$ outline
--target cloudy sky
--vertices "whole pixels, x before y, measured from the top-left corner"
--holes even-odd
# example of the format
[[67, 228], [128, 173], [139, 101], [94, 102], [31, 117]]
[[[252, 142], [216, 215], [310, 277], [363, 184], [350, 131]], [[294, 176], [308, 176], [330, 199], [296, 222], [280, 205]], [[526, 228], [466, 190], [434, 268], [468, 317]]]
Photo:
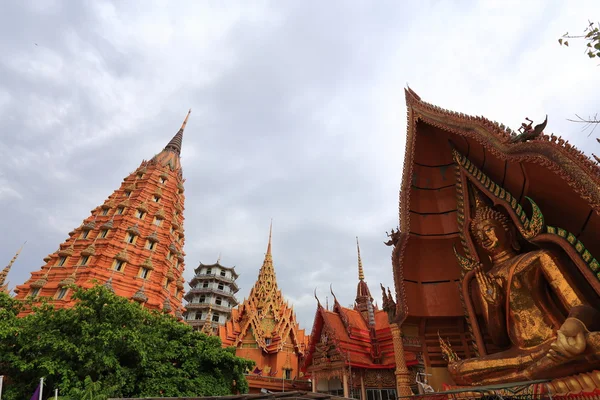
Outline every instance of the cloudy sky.
[[583, 44], [572, 41], [571, 48], [559, 48], [557, 40], [564, 32], [582, 32], [588, 20], [600, 18], [600, 2], [593, 0], [575, 2], [542, 0], [514, 1], [247, 1], [113, 1], [4, 0], [0, 14], [0, 257], [6, 264], [24, 240], [29, 241], [9, 277], [12, 284], [22, 283], [89, 213], [118, 187], [123, 177], [163, 148], [176, 131], [190, 106], [193, 110], [184, 138], [182, 161], [186, 180], [186, 279], [199, 262], [212, 263], [222, 252], [222, 263], [239, 271], [240, 299], [247, 295], [261, 265], [266, 247], [270, 218], [274, 218], [273, 253], [279, 285], [296, 310], [302, 327], [310, 331], [315, 310], [314, 287], [324, 303], [330, 282], [343, 305], [350, 305], [356, 293], [357, 271], [355, 236], [359, 236], [367, 281], [380, 304], [379, 282], [392, 286], [391, 249], [383, 244], [386, 231], [398, 224], [398, 197], [404, 153], [406, 118], [403, 88], [408, 84], [425, 100], [443, 107], [496, 120], [516, 129], [526, 116], [538, 121], [549, 114], [548, 132], [558, 133], [582, 148], [600, 151], [600, 145], [567, 118], [599, 112], [599, 65], [585, 56]]

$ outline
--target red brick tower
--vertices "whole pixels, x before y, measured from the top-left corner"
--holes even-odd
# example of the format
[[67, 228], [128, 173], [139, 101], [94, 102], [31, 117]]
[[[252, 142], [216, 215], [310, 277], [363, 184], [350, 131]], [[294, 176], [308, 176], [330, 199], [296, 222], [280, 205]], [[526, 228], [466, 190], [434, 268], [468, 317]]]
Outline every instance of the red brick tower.
[[79, 227], [69, 233], [69, 238], [61, 244], [58, 250], [44, 258], [45, 265], [39, 270], [32, 273], [30, 279], [15, 289], [17, 299], [35, 298], [48, 297], [57, 308], [71, 307], [74, 303], [71, 296], [70, 284], [90, 288], [96, 284], [103, 284], [119, 295], [136, 301], [151, 309], [159, 309], [180, 316], [182, 308], [184, 257], [184, 239], [183, 222], [184, 190], [180, 156], [183, 134], [189, 115], [189, 111], [180, 129], [163, 150], [148, 161], [143, 161], [137, 169], [124, 179], [120, 187], [100, 206], [95, 208]]

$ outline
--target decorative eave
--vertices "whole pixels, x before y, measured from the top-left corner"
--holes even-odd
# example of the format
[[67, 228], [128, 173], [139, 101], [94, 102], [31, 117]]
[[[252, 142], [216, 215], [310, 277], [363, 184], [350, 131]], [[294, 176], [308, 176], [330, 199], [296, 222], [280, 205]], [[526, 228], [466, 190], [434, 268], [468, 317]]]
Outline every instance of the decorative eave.
[[126, 191], [130, 191], [132, 192], [136, 190], [136, 184], [134, 183], [130, 183], [132, 184], [127, 185], [125, 188]]
[[30, 286], [32, 288], [40, 288], [44, 287], [47, 283], [48, 282], [46, 274], [39, 279], [31, 283]]
[[144, 291], [143, 285], [132, 297], [132, 301], [133, 300], [139, 303], [146, 303], [148, 300], [148, 298]]
[[171, 302], [169, 297], [167, 297], [164, 302], [163, 305], [163, 312], [166, 313], [170, 313], [172, 310]]
[[155, 213], [155, 217], [162, 220], [165, 219], [165, 213], [163, 208], [161, 208]]
[[128, 253], [126, 249], [124, 249], [120, 251], [115, 255], [115, 259], [116, 259], [123, 262], [128, 262], [129, 258]]
[[178, 191], [179, 193], [183, 193], [184, 191], [184, 186], [182, 182], [179, 182], [177, 185]]
[[81, 251], [81, 255], [86, 256], [90, 256], [95, 255], [95, 247], [93, 243], [92, 243], [85, 249]]
[[129, 200], [127, 199], [123, 201], [119, 204], [119, 207], [123, 207], [124, 208], [129, 206], [130, 204]]
[[184, 288], [184, 282], [183, 278], [181, 278], [177, 280], [177, 282], [176, 287], [181, 290]]
[[133, 235], [138, 236], [140, 235], [140, 232], [137, 224], [133, 226], [131, 226], [125, 231]]
[[64, 257], [70, 256], [73, 255], [74, 251], [74, 247], [72, 243], [70, 246], [66, 248], [59, 251], [58, 254], [59, 256]]
[[147, 257], [142, 264], [142, 268], [143, 267], [149, 270], [154, 270], [153, 262], [152, 261], [151, 257]]
[[169, 178], [169, 176], [167, 172], [163, 171], [160, 175], [161, 178], [165, 179], [165, 180]]
[[163, 194], [162, 191], [163, 190], [159, 187], [157, 187], [154, 193], [154, 195], [158, 197], [159, 198], [161, 198]]
[[111, 218], [110, 220], [103, 224], [101, 228], [104, 229], [112, 229], [113, 227], [113, 221]]
[[409, 186], [412, 175], [412, 170], [415, 139], [415, 126], [418, 120], [446, 131], [475, 140], [485, 148], [501, 159], [519, 162], [530, 162], [542, 165], [555, 172], [571, 186], [584, 199], [589, 202], [591, 207], [600, 215], [600, 167], [597, 163], [563, 139], [557, 136], [544, 134], [533, 140], [515, 143], [511, 143], [514, 132], [500, 123], [491, 121], [483, 117], [477, 117], [450, 111], [422, 101], [418, 95], [410, 89], [406, 89], [405, 94], [408, 111], [408, 130], [404, 173], [402, 186], [403, 190]]
[[153, 233], [148, 236], [147, 235], [147, 239], [151, 242], [155, 243], [159, 242], [159, 239], [156, 231], [153, 232]]
[[53, 256], [53, 254], [50, 254], [45, 257], [43, 259], [44, 262], [47, 263], [52, 260]]
[[75, 284], [76, 279], [75, 278], [75, 273], [64, 279], [59, 282], [58, 287], [62, 288], [67, 286]]
[[81, 229], [85, 231], [90, 231], [94, 229], [95, 227], [95, 223], [93, 220], [82, 225]]
[[114, 207], [114, 201], [112, 200], [108, 200], [110, 201], [106, 202], [100, 206], [104, 210], [112, 209], [110, 208]]
[[168, 281], [173, 281], [175, 279], [174, 274], [172, 267], [171, 267], [166, 274], [166, 277]]
[[148, 207], [146, 203], [147, 202], [142, 202], [135, 208], [138, 210], [142, 212], [148, 212]]

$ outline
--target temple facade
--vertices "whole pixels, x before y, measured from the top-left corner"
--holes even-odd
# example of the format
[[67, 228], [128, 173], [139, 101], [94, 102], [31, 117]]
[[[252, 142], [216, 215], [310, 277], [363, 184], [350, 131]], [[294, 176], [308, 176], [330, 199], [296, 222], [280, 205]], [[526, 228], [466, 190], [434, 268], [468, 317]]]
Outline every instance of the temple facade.
[[151, 309], [161, 310], [181, 316], [182, 311], [184, 256], [183, 248], [185, 239], [183, 230], [184, 190], [180, 156], [184, 130], [189, 116], [189, 112], [180, 129], [163, 150], [148, 161], [143, 161], [137, 169], [126, 177], [118, 188], [102, 204], [91, 211], [91, 215], [84, 219], [81, 225], [70, 232], [67, 240], [60, 244], [58, 249], [44, 258], [44, 264], [41, 269], [32, 273], [30, 279], [15, 289], [17, 300], [46, 298], [57, 308], [71, 307], [75, 302], [71, 299], [73, 285], [87, 288], [97, 284], [104, 284], [118, 295], [134, 300]]
[[[308, 349], [303, 368], [311, 379], [313, 392], [325, 393], [362, 400], [395, 400], [398, 396], [396, 388], [394, 343], [387, 313], [373, 304], [373, 298], [364, 276], [363, 267], [357, 240], [358, 262], [358, 282], [355, 302], [353, 309], [341, 306], [332, 290], [334, 305], [331, 311], [321, 305], [317, 297], [317, 309]], [[407, 365], [413, 373], [413, 378], [421, 363], [417, 359], [417, 354], [407, 349], [404, 353]]]
[[[533, 393], [572, 394], [594, 393], [600, 386], [600, 264], [596, 257], [600, 249], [600, 168], [598, 164], [557, 136], [544, 133], [547, 120], [535, 126], [529, 120], [515, 132], [499, 123], [442, 109], [425, 102], [411, 89], [406, 89], [408, 120], [405, 160], [400, 198], [400, 228], [390, 233], [397, 304], [389, 308], [390, 320], [401, 328], [403, 336], [418, 341], [430, 382], [435, 389], [459, 388], [530, 381]], [[398, 383], [404, 375], [397, 373]]]
[[[218, 325], [222, 325], [231, 319], [232, 308], [239, 304], [235, 296], [239, 289], [236, 283], [238, 276], [234, 267], [228, 267], [222, 266], [219, 259], [215, 264], [206, 265], [201, 263], [195, 270], [195, 274], [189, 283], [190, 289], [184, 297], [187, 302], [184, 317], [187, 323], [197, 330], [201, 330], [213, 334], [218, 334]], [[206, 324], [210, 325], [203, 329]]]
[[251, 393], [258, 393], [263, 389], [271, 391], [310, 390], [310, 383], [304, 379], [300, 369], [309, 339], [299, 327], [293, 308], [285, 301], [277, 284], [272, 255], [272, 224], [271, 226], [267, 250], [263, 264], [259, 271], [258, 278], [251, 290], [249, 296], [238, 306], [232, 310], [231, 320], [219, 328], [219, 334], [224, 347], [235, 346], [237, 356], [255, 361], [256, 365], [254, 371], [248, 371], [247, 378]]

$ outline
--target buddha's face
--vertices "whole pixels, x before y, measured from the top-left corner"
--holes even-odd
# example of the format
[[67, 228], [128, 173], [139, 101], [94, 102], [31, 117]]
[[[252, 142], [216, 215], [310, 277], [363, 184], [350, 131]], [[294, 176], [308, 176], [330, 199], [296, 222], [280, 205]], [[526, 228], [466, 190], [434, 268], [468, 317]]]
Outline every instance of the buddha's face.
[[509, 244], [508, 236], [506, 231], [500, 224], [495, 221], [488, 220], [480, 224], [476, 233], [479, 242], [483, 249], [492, 254], [498, 253], [506, 249]]

